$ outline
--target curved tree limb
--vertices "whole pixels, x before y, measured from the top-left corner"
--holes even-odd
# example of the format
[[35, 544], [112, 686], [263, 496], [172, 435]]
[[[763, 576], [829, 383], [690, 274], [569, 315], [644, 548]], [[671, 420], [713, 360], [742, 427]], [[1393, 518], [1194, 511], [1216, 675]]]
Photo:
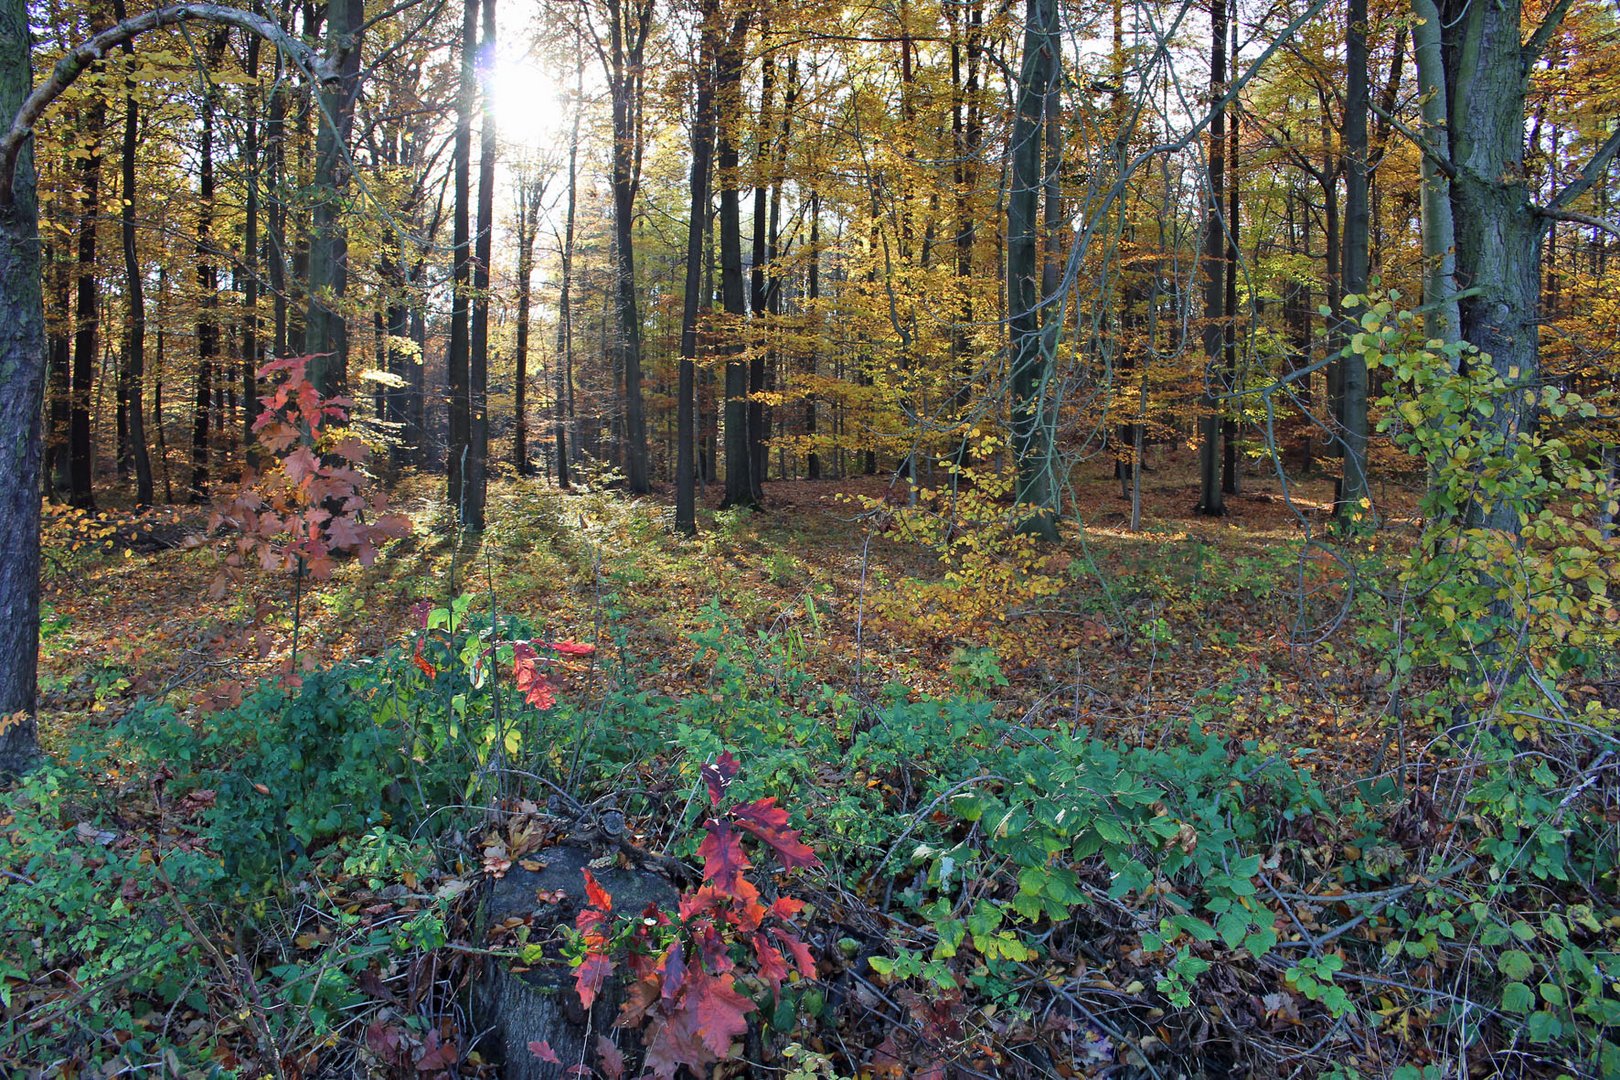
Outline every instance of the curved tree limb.
[[82, 74], [116, 48], [149, 30], [190, 21], [209, 22], [232, 27], [260, 36], [275, 45], [311, 78], [324, 83], [336, 77], [325, 62], [311, 47], [282, 30], [273, 20], [258, 14], [222, 4], [206, 3], [182, 3], [160, 8], [119, 21], [67, 52], [41, 84], [25, 99], [0, 141], [0, 207], [11, 204], [14, 171], [18, 154], [46, 109]]

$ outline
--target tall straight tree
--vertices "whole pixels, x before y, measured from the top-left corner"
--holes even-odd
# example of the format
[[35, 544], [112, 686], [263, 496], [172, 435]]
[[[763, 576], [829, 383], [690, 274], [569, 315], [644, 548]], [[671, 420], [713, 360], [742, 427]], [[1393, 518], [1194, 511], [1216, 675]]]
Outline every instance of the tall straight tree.
[[[83, 113], [83, 138], [87, 141], [79, 172], [79, 219], [77, 227], [77, 282], [71, 376], [71, 398], [69, 436], [69, 501], [74, 507], [89, 508], [95, 504], [92, 490], [94, 455], [91, 426], [92, 388], [97, 363], [100, 313], [97, 236], [101, 210], [101, 183], [107, 101], [101, 93], [95, 93]], [[103, 9], [98, 4], [93, 10], [91, 24], [94, 31], [104, 28]]]
[[[1346, 191], [1342, 241], [1342, 292], [1349, 296], [1365, 296], [1369, 284], [1370, 228], [1368, 162], [1369, 74], [1366, 0], [1349, 0], [1346, 29], [1346, 78], [1344, 144]], [[1349, 332], [1355, 325], [1347, 321], [1341, 337], [1342, 349], [1338, 425], [1342, 448], [1342, 469], [1335, 509], [1339, 519], [1347, 521], [1359, 516], [1368, 493], [1367, 462], [1368, 424], [1368, 374], [1365, 356], [1349, 347]]]
[[360, 85], [360, 36], [364, 20], [364, 0], [327, 0], [327, 50], [334, 62], [336, 78], [324, 84], [318, 98], [316, 157], [312, 194], [313, 205], [308, 267], [309, 291], [305, 347], [313, 359], [309, 367], [310, 382], [324, 395], [335, 395], [346, 389], [348, 341], [344, 304], [348, 277], [347, 234], [342, 219], [350, 172], [348, 147]]
[[567, 202], [563, 235], [561, 239], [561, 273], [557, 335], [557, 359], [554, 386], [554, 429], [556, 445], [556, 467], [558, 486], [564, 490], [570, 487], [569, 395], [572, 382], [573, 347], [573, 315], [571, 301], [576, 225], [578, 157], [580, 137], [580, 117], [583, 105], [583, 88], [584, 68], [582, 59], [578, 68], [573, 120], [567, 167]]
[[[42, 456], [41, 413], [44, 385], [45, 330], [33, 141], [30, 136], [18, 147], [8, 173], [0, 173], [5, 192], [0, 199], [0, 432], [0, 467], [7, 479], [0, 499], [0, 625], [0, 747], [0, 777], [25, 770], [37, 758], [35, 710], [39, 620], [39, 564], [40, 477]], [[17, 114], [32, 90], [30, 25], [27, 0], [0, 0], [0, 124]]]
[[1199, 462], [1200, 496], [1196, 512], [1214, 517], [1226, 513], [1220, 470], [1220, 446], [1223, 429], [1221, 368], [1224, 355], [1225, 276], [1228, 271], [1224, 192], [1226, 145], [1226, 47], [1228, 24], [1227, 0], [1210, 0], [1211, 56], [1209, 94], [1212, 104], [1208, 141], [1208, 196], [1202, 257], [1204, 280], [1204, 325], [1202, 333], [1205, 356], [1204, 387], [1199, 404]]
[[1040, 257], [1038, 212], [1047, 181], [1044, 152], [1048, 98], [1060, 92], [1058, 0], [1027, 0], [1024, 53], [1017, 86], [1017, 108], [1012, 130], [1010, 191], [1007, 196], [1006, 280], [1011, 359], [1012, 439], [1017, 468], [1016, 502], [1030, 514], [1021, 527], [1047, 540], [1057, 539], [1054, 430], [1048, 415], [1047, 398], [1055, 357], [1050, 351], [1042, 291], [1043, 261]]
[[518, 212], [517, 227], [518, 260], [517, 269], [517, 311], [515, 348], [513, 465], [522, 476], [533, 472], [529, 460], [527, 403], [528, 361], [535, 245], [547, 178], [524, 170], [519, 177], [517, 191]]
[[642, 126], [645, 50], [653, 24], [654, 0], [605, 0], [609, 38], [604, 52], [598, 40], [607, 78], [612, 114], [612, 180], [615, 270], [614, 293], [617, 309], [620, 368], [624, 382], [625, 461], [627, 486], [633, 494], [650, 491], [642, 371], [642, 336], [635, 273], [634, 219], [644, 141]]
[[696, 533], [695, 504], [695, 362], [698, 352], [698, 330], [703, 298], [701, 293], [705, 230], [710, 208], [710, 179], [713, 148], [715, 63], [722, 33], [719, 0], [703, 0], [700, 12], [700, 39], [698, 64], [694, 74], [696, 107], [692, 132], [690, 182], [690, 206], [685, 264], [681, 350], [677, 381], [676, 530], [689, 536]]
[[[728, 332], [734, 337], [746, 313], [741, 245], [739, 150], [736, 143], [742, 108], [742, 73], [749, 14], [738, 12], [717, 57], [716, 72], [717, 177], [719, 185], [719, 220], [722, 306], [734, 328]], [[741, 356], [738, 342], [729, 343], [724, 383], [725, 473], [724, 507], [758, 507], [759, 501], [749, 437], [749, 364]]]
[[193, 412], [189, 498], [192, 503], [205, 503], [208, 493], [210, 445], [210, 414], [214, 365], [219, 351], [218, 276], [213, 236], [215, 183], [214, 150], [216, 91], [208, 74], [217, 68], [226, 43], [226, 31], [218, 28], [211, 36], [206, 59], [200, 123], [198, 209], [195, 250], [197, 255], [196, 278], [198, 293], [195, 325], [197, 362]]
[[479, 182], [473, 268], [473, 303], [470, 332], [468, 375], [469, 419], [461, 519], [464, 526], [480, 530], [484, 526], [487, 485], [488, 434], [488, 376], [490, 353], [490, 293], [496, 164], [499, 152], [493, 82], [496, 42], [495, 0], [481, 0], [482, 37], [477, 62], [482, 106], [480, 144]]
[[465, 523], [465, 466], [470, 453], [469, 321], [472, 253], [470, 241], [471, 197], [472, 114], [476, 106], [477, 86], [476, 58], [479, 27], [479, 0], [464, 0], [453, 156], [453, 238], [452, 304], [447, 353], [447, 377], [449, 393], [447, 484], [449, 501], [460, 522]]
[[[144, 387], [145, 377], [145, 341], [147, 318], [142, 274], [140, 265], [136, 223], [137, 180], [136, 151], [139, 132], [139, 106], [133, 73], [134, 45], [127, 40], [122, 48], [131, 66], [126, 76], [124, 125], [121, 158], [122, 205], [120, 215], [128, 321], [120, 378], [123, 383], [128, 418], [127, 425], [128, 452], [135, 472], [137, 507], [148, 507], [154, 500], [153, 477], [145, 429]], [[121, 21], [126, 17], [123, 0], [115, 0], [115, 17]]]

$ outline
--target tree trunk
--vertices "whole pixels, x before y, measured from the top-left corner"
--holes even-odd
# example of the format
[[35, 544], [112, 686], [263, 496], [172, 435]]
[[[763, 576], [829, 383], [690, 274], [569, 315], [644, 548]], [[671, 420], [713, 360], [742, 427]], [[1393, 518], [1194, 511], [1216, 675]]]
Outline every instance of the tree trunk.
[[449, 502], [459, 521], [465, 521], [465, 465], [470, 452], [469, 341], [469, 313], [472, 257], [470, 241], [471, 193], [472, 116], [476, 103], [476, 58], [479, 23], [479, 0], [464, 0], [459, 82], [454, 139], [453, 286], [451, 317], [446, 361], [449, 392], [447, 483]]
[[544, 178], [524, 177], [520, 180], [518, 216], [517, 318], [515, 350], [514, 402], [515, 414], [513, 449], [513, 463], [520, 475], [528, 475], [533, 471], [529, 462], [527, 404], [528, 358], [534, 263], [534, 250], [545, 185]]
[[1227, 271], [1227, 244], [1223, 219], [1225, 214], [1224, 195], [1226, 144], [1225, 127], [1227, 0], [1209, 0], [1212, 39], [1209, 94], [1213, 104], [1208, 138], [1209, 172], [1209, 197], [1202, 257], [1204, 276], [1204, 314], [1203, 343], [1206, 360], [1203, 391], [1200, 401], [1200, 434], [1199, 457], [1200, 497], [1196, 512], [1216, 517], [1226, 512], [1219, 468], [1223, 409], [1220, 370], [1224, 349], [1225, 275]]
[[[144, 388], [145, 374], [144, 349], [147, 316], [137, 240], [136, 221], [137, 178], [136, 173], [136, 146], [139, 130], [139, 111], [134, 79], [126, 80], [125, 117], [121, 161], [122, 203], [120, 219], [129, 322], [121, 374], [126, 405], [128, 450], [135, 474], [137, 507], [150, 506], [154, 498], [153, 478], [145, 428]], [[123, 0], [115, 0], [115, 16], [121, 21], [125, 16]], [[133, 57], [133, 43], [125, 42], [125, 56]]]
[[696, 81], [696, 112], [692, 136], [692, 160], [690, 174], [690, 207], [685, 265], [681, 346], [677, 391], [676, 505], [675, 530], [686, 535], [695, 535], [695, 360], [698, 354], [699, 317], [704, 298], [701, 294], [705, 229], [710, 207], [710, 176], [714, 137], [714, 66], [721, 34], [718, 0], [704, 0], [701, 12], [700, 49]]
[[469, 420], [461, 521], [466, 528], [482, 529], [484, 525], [487, 488], [488, 432], [488, 372], [490, 352], [490, 268], [493, 233], [495, 169], [499, 151], [494, 104], [493, 72], [495, 61], [496, 35], [495, 0], [482, 0], [481, 13], [483, 32], [478, 59], [478, 72], [482, 103], [482, 126], [480, 136], [479, 183], [473, 273], [473, 303], [470, 333], [468, 375]]
[[[741, 108], [741, 77], [748, 16], [739, 14], [718, 57], [716, 85], [717, 103], [717, 162], [720, 197], [719, 221], [722, 307], [729, 317], [725, 334], [734, 341], [725, 348], [734, 355], [742, 350], [735, 340], [746, 312], [741, 247], [739, 154], [735, 143]], [[725, 368], [725, 453], [726, 475], [724, 507], [757, 507], [759, 502], [753, 468], [749, 428], [749, 369], [746, 360], [731, 359]]]
[[100, 213], [100, 182], [106, 110], [104, 98], [95, 94], [84, 114], [88, 148], [79, 175], [80, 218], [78, 223], [76, 304], [71, 375], [71, 401], [69, 431], [69, 503], [77, 508], [93, 508], [93, 451], [91, 425], [91, 403], [100, 318], [99, 280], [97, 274], [97, 226]]
[[[1346, 37], [1347, 81], [1345, 104], [1344, 150], [1346, 193], [1343, 228], [1341, 288], [1346, 296], [1365, 297], [1369, 282], [1369, 224], [1368, 145], [1369, 85], [1366, 0], [1349, 0]], [[1342, 468], [1335, 513], [1344, 522], [1361, 517], [1369, 492], [1367, 477], [1368, 408], [1368, 376], [1365, 356], [1348, 348], [1354, 324], [1347, 320], [1342, 334], [1340, 430], [1342, 445]]]
[[1016, 502], [1031, 513], [1022, 527], [1046, 539], [1056, 539], [1056, 497], [1051, 429], [1047, 421], [1047, 392], [1055, 357], [1047, 353], [1043, 323], [1037, 213], [1045, 181], [1042, 152], [1047, 96], [1058, 92], [1058, 0], [1028, 0], [1023, 62], [1018, 82], [1018, 104], [1011, 137], [1011, 189], [1007, 197], [1006, 284], [1011, 353], [1012, 439], [1017, 471]]
[[308, 266], [309, 293], [304, 347], [313, 358], [308, 369], [311, 383], [325, 396], [344, 393], [347, 382], [348, 337], [344, 307], [348, 276], [347, 232], [343, 222], [350, 170], [347, 151], [360, 85], [360, 34], [364, 19], [364, 0], [327, 0], [327, 47], [337, 79], [324, 84], [320, 90]]
[[634, 241], [634, 205], [639, 182], [642, 135], [640, 118], [644, 51], [652, 20], [652, 0], [608, 0], [610, 14], [609, 77], [613, 129], [612, 176], [616, 305], [619, 325], [619, 350], [625, 390], [625, 460], [627, 487], [634, 494], [650, 491], [642, 380], [642, 341], [636, 285]]
[[[0, 201], [0, 470], [7, 479], [0, 500], [0, 623], [0, 759], [0, 776], [22, 772], [37, 760], [35, 708], [39, 618], [39, 561], [40, 472], [43, 454], [40, 405], [43, 395], [45, 336], [33, 138], [24, 141], [14, 165], [10, 199]], [[30, 35], [26, 0], [0, 0], [0, 118], [14, 115], [31, 90]]]
[[580, 117], [583, 106], [583, 60], [578, 70], [578, 82], [569, 150], [567, 206], [561, 256], [562, 263], [557, 334], [557, 361], [555, 380], [554, 426], [556, 445], [556, 463], [558, 486], [566, 491], [570, 486], [570, 443], [568, 432], [571, 413], [572, 373], [572, 345], [573, 341], [571, 297], [577, 198], [577, 165], [579, 142]]
[[[210, 418], [213, 366], [218, 350], [217, 292], [218, 282], [212, 240], [214, 185], [213, 147], [215, 90], [210, 86], [205, 88], [200, 126], [199, 200], [195, 250], [198, 258], [196, 277], [199, 293], [197, 302], [196, 335], [197, 362], [191, 448], [192, 470], [189, 485], [189, 498], [192, 503], [204, 503], [208, 498]], [[213, 32], [208, 49], [207, 71], [216, 69], [225, 46], [225, 30]]]

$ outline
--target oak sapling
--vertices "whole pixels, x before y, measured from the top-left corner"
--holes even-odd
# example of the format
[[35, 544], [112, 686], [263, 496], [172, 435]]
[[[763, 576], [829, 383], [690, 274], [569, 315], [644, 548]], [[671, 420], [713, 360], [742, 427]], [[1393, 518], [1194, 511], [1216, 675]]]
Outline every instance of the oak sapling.
[[360, 468], [372, 452], [364, 442], [344, 426], [352, 400], [346, 397], [322, 395], [308, 377], [309, 356], [275, 360], [258, 370], [260, 380], [282, 375], [272, 392], [259, 398], [263, 407], [253, 428], [263, 454], [260, 468], [245, 467], [239, 484], [215, 494], [208, 527], [209, 536], [224, 531], [232, 536], [210, 589], [212, 598], [222, 599], [232, 584], [241, 585], [252, 562], [266, 570], [281, 569], [296, 573], [300, 598], [305, 574], [319, 581], [332, 577], [338, 556], [352, 555], [368, 566], [374, 561], [381, 543], [408, 534], [412, 524], [404, 515], [388, 512], [387, 495]]
[[729, 752], [702, 769], [711, 804], [698, 853], [704, 860], [703, 884], [682, 894], [676, 919], [652, 906], [630, 918], [616, 918], [610, 894], [586, 872], [587, 905], [575, 920], [582, 947], [574, 976], [581, 1001], [588, 1009], [622, 957], [632, 980], [617, 1025], [644, 1029], [647, 1068], [654, 1076], [672, 1078], [683, 1064], [700, 1075], [710, 1064], [728, 1057], [734, 1042], [744, 1036], [755, 1002], [739, 988], [739, 978], [768, 987], [774, 998], [794, 972], [807, 979], [816, 977], [814, 959], [792, 922], [806, 905], [800, 900], [782, 895], [767, 905], [746, 872], [753, 868], [742, 841], [749, 834], [772, 850], [784, 869], [820, 866], [819, 858], [788, 825], [788, 813], [771, 797], [724, 807], [726, 791], [738, 774], [739, 765]]

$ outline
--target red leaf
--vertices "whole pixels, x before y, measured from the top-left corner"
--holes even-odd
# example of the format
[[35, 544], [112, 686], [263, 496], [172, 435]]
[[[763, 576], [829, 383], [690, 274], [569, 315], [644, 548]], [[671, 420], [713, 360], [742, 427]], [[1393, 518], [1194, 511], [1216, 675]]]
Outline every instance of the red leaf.
[[718, 807], [723, 799], [724, 793], [739, 772], [740, 766], [730, 752], [726, 750], [717, 761], [703, 766], [702, 775], [708, 787], [712, 805]]
[[535, 1056], [544, 1062], [561, 1066], [562, 1061], [546, 1040], [537, 1041], [530, 1041], [527, 1045], [528, 1050]]
[[797, 916], [805, 906], [805, 902], [795, 898], [783, 896], [773, 902], [768, 913], [782, 920], [790, 920]]
[[718, 1059], [728, 1054], [734, 1040], [747, 1032], [746, 1014], [756, 1008], [752, 1001], [736, 990], [731, 975], [711, 977], [695, 971], [690, 981], [685, 1003], [696, 1017], [695, 1029], [707, 1049]]
[[437, 677], [437, 668], [425, 658], [422, 652], [422, 646], [419, 641], [413, 656], [413, 662], [424, 674], [430, 681]]
[[771, 988], [773, 997], [779, 997], [781, 984], [790, 973], [787, 962], [778, 950], [763, 933], [754, 933], [750, 939], [758, 964], [758, 972]]
[[660, 969], [662, 980], [660, 997], [666, 1004], [675, 999], [685, 983], [686, 968], [682, 943], [678, 940], [671, 944], [664, 957]]
[[576, 657], [591, 656], [596, 650], [594, 645], [564, 640], [546, 643], [547, 648], [561, 655]]
[[576, 988], [584, 1009], [590, 1009], [599, 991], [612, 971], [614, 966], [611, 960], [601, 953], [592, 952], [587, 954], [583, 962], [575, 972]]
[[753, 802], [732, 807], [731, 813], [739, 827], [751, 833], [774, 849], [785, 868], [820, 866], [819, 860], [812, 849], [800, 841], [800, 830], [787, 828], [789, 817], [787, 811], [775, 805], [775, 797], [767, 797]]
[[711, 820], [706, 836], [699, 848], [698, 854], [704, 859], [704, 876], [724, 893], [736, 894], [743, 883], [742, 873], [752, 865], [743, 851], [740, 835], [725, 820]]
[[813, 957], [807, 945], [796, 936], [781, 928], [773, 928], [773, 934], [789, 951], [800, 974], [806, 978], [814, 978], [816, 973]]
[[587, 899], [590, 905], [604, 912], [612, 911], [612, 896], [597, 881], [587, 868], [583, 873]]
[[596, 1045], [599, 1059], [599, 1066], [606, 1080], [621, 1080], [625, 1072], [625, 1062], [623, 1054], [613, 1042], [604, 1036], [599, 1036]]

